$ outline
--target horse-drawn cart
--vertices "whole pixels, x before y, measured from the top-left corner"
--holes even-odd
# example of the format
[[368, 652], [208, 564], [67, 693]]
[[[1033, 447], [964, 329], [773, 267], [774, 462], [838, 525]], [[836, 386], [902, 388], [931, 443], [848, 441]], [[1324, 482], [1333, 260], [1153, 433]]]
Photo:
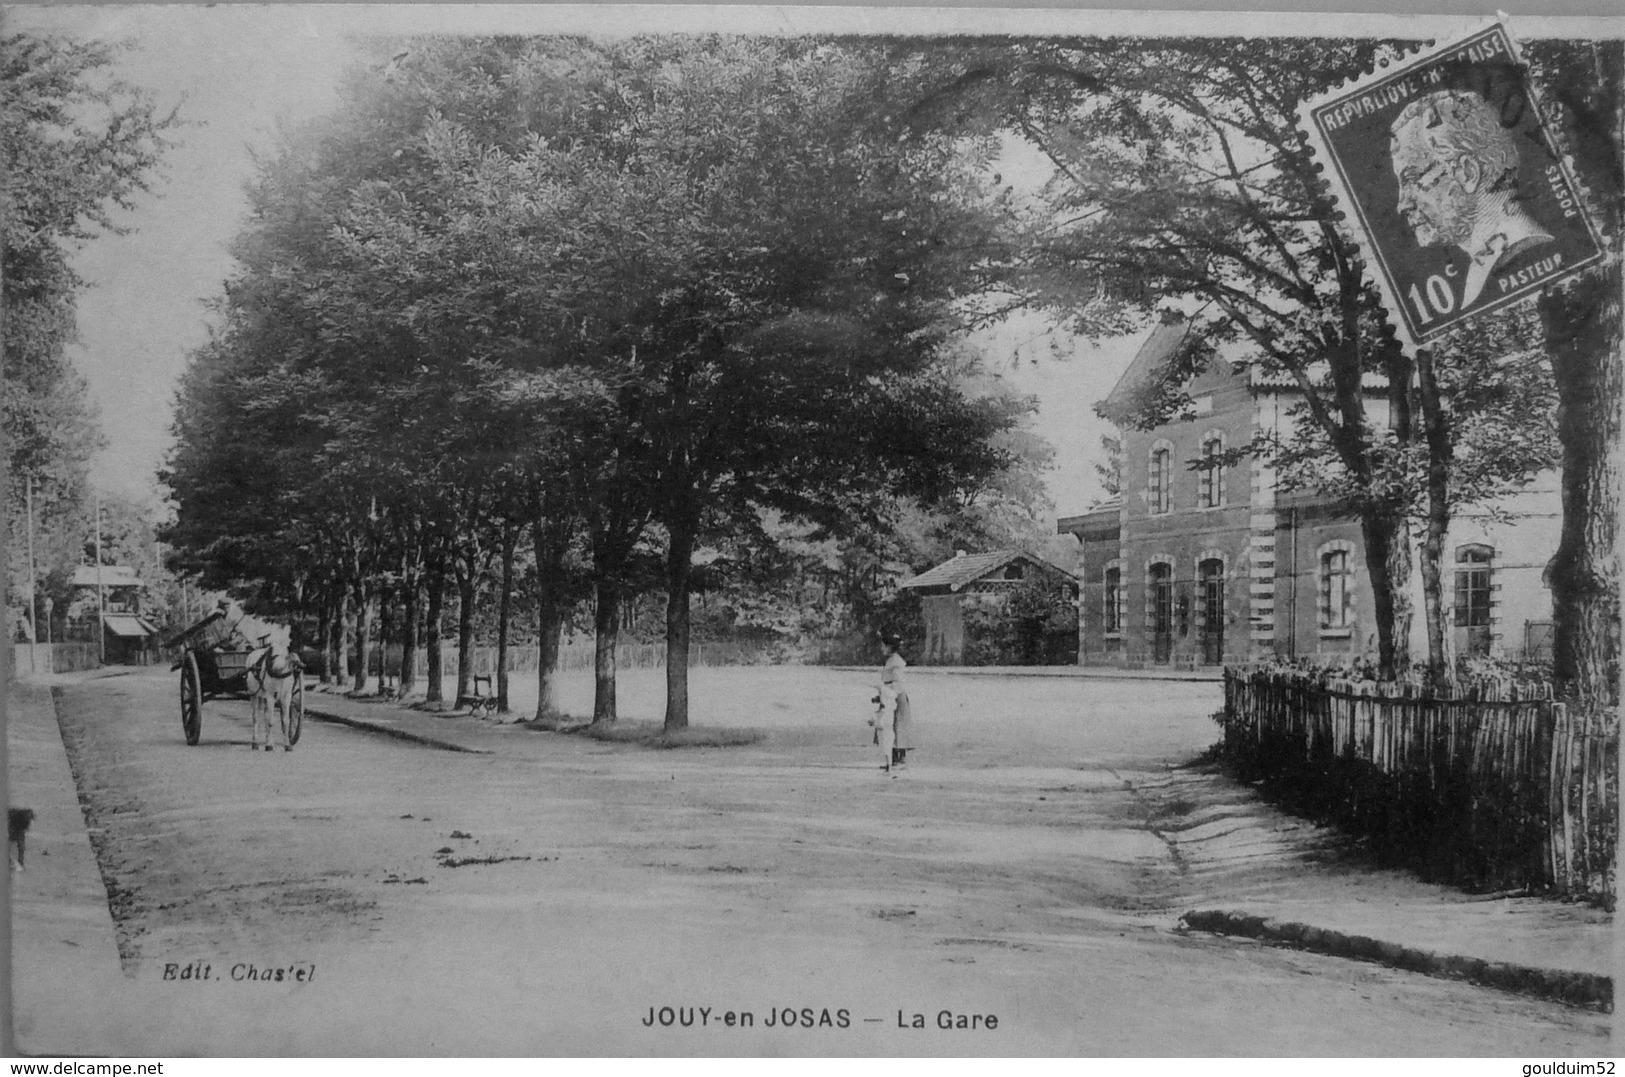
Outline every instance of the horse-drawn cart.
[[[166, 642], [164, 646], [181, 648], [171, 668], [180, 673], [180, 712], [186, 743], [195, 746], [200, 740], [203, 701], [214, 698], [250, 699], [249, 670], [253, 664], [267, 660], [270, 649], [262, 638], [257, 646], [252, 645], [229, 619], [225, 610], [218, 610]], [[290, 746], [298, 742], [303, 718], [303, 677], [294, 656], [294, 670], [289, 701], [284, 720], [286, 739]]]

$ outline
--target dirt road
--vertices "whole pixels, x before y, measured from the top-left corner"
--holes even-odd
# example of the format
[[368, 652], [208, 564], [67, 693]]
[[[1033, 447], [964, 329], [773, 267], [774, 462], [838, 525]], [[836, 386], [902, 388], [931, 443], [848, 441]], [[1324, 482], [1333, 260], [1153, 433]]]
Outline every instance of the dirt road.
[[[816, 669], [700, 670], [694, 682], [695, 724], [749, 724], [767, 735], [751, 748], [656, 751], [511, 728], [494, 735], [492, 755], [450, 753], [310, 721], [295, 752], [251, 753], [246, 703], [210, 702], [199, 747], [183, 745], [171, 677], [160, 672], [91, 678], [55, 690], [112, 891], [127, 979], [97, 997], [128, 1015], [113, 1054], [1231, 1054], [1430, 1055], [1594, 1054], [1606, 1047], [1607, 1017], [1374, 966], [1173, 931], [1178, 914], [1202, 900], [1316, 872], [1355, 876], [1309, 834], [1206, 770], [1174, 769], [1216, 738], [1214, 684], [919, 678], [912, 687], [926, 745], [906, 774], [884, 776], [863, 731], [867, 676]], [[1182, 820], [1233, 819], [1229, 843], [1181, 844]], [[658, 694], [657, 671], [623, 684], [623, 712], [637, 717]]]

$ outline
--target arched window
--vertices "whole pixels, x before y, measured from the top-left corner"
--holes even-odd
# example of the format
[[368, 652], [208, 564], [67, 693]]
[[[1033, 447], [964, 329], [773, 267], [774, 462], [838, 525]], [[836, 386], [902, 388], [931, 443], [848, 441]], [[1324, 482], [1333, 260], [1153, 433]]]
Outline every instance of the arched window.
[[1319, 554], [1319, 618], [1321, 629], [1348, 629], [1352, 624], [1352, 587], [1354, 570], [1351, 544], [1344, 542], [1334, 542], [1322, 547]]
[[1207, 508], [1220, 507], [1224, 502], [1224, 468], [1220, 462], [1224, 449], [1223, 434], [1217, 431], [1210, 431], [1203, 435], [1200, 454], [1202, 465], [1199, 474], [1198, 503], [1200, 507]]
[[1480, 544], [1470, 544], [1456, 548], [1454, 621], [1456, 628], [1465, 629], [1465, 651], [1469, 654], [1488, 654], [1490, 649], [1491, 636], [1493, 548]]
[[1167, 513], [1171, 509], [1172, 459], [1172, 446], [1170, 442], [1158, 440], [1151, 449], [1149, 464], [1148, 485], [1148, 511], [1153, 514]]
[[1152, 650], [1152, 661], [1163, 665], [1170, 661], [1174, 634], [1176, 604], [1174, 599], [1173, 568], [1170, 560], [1162, 558], [1147, 565], [1147, 622]]
[[1226, 618], [1225, 563], [1221, 556], [1206, 555], [1197, 565], [1198, 589], [1198, 606], [1197, 617], [1200, 631], [1204, 664], [1217, 665], [1222, 663], [1224, 651], [1224, 631]]
[[1122, 585], [1121, 566], [1114, 564], [1107, 567], [1104, 571], [1103, 622], [1105, 635], [1120, 635], [1123, 630], [1124, 604], [1124, 591]]

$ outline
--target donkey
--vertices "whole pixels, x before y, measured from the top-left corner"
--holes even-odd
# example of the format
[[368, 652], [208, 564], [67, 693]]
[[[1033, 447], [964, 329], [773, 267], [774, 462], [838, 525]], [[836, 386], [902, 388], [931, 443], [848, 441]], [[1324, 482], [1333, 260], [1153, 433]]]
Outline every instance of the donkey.
[[301, 675], [300, 662], [290, 651], [290, 639], [288, 629], [274, 625], [272, 631], [262, 638], [262, 646], [251, 653], [247, 673], [247, 687], [252, 703], [253, 727], [251, 738], [251, 750], [258, 750], [261, 742], [260, 733], [262, 715], [265, 723], [264, 749], [268, 752], [274, 750], [271, 740], [271, 710], [274, 703], [281, 720], [276, 724], [284, 752], [292, 750], [288, 738], [288, 721], [295, 678]]

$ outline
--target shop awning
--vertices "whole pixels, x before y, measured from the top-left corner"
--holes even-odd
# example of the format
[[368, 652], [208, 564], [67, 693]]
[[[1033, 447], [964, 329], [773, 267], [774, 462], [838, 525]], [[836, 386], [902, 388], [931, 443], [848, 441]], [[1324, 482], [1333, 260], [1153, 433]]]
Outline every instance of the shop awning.
[[102, 617], [106, 630], [116, 636], [132, 638], [145, 638], [157, 634], [157, 629], [143, 618], [132, 615], [107, 614]]

